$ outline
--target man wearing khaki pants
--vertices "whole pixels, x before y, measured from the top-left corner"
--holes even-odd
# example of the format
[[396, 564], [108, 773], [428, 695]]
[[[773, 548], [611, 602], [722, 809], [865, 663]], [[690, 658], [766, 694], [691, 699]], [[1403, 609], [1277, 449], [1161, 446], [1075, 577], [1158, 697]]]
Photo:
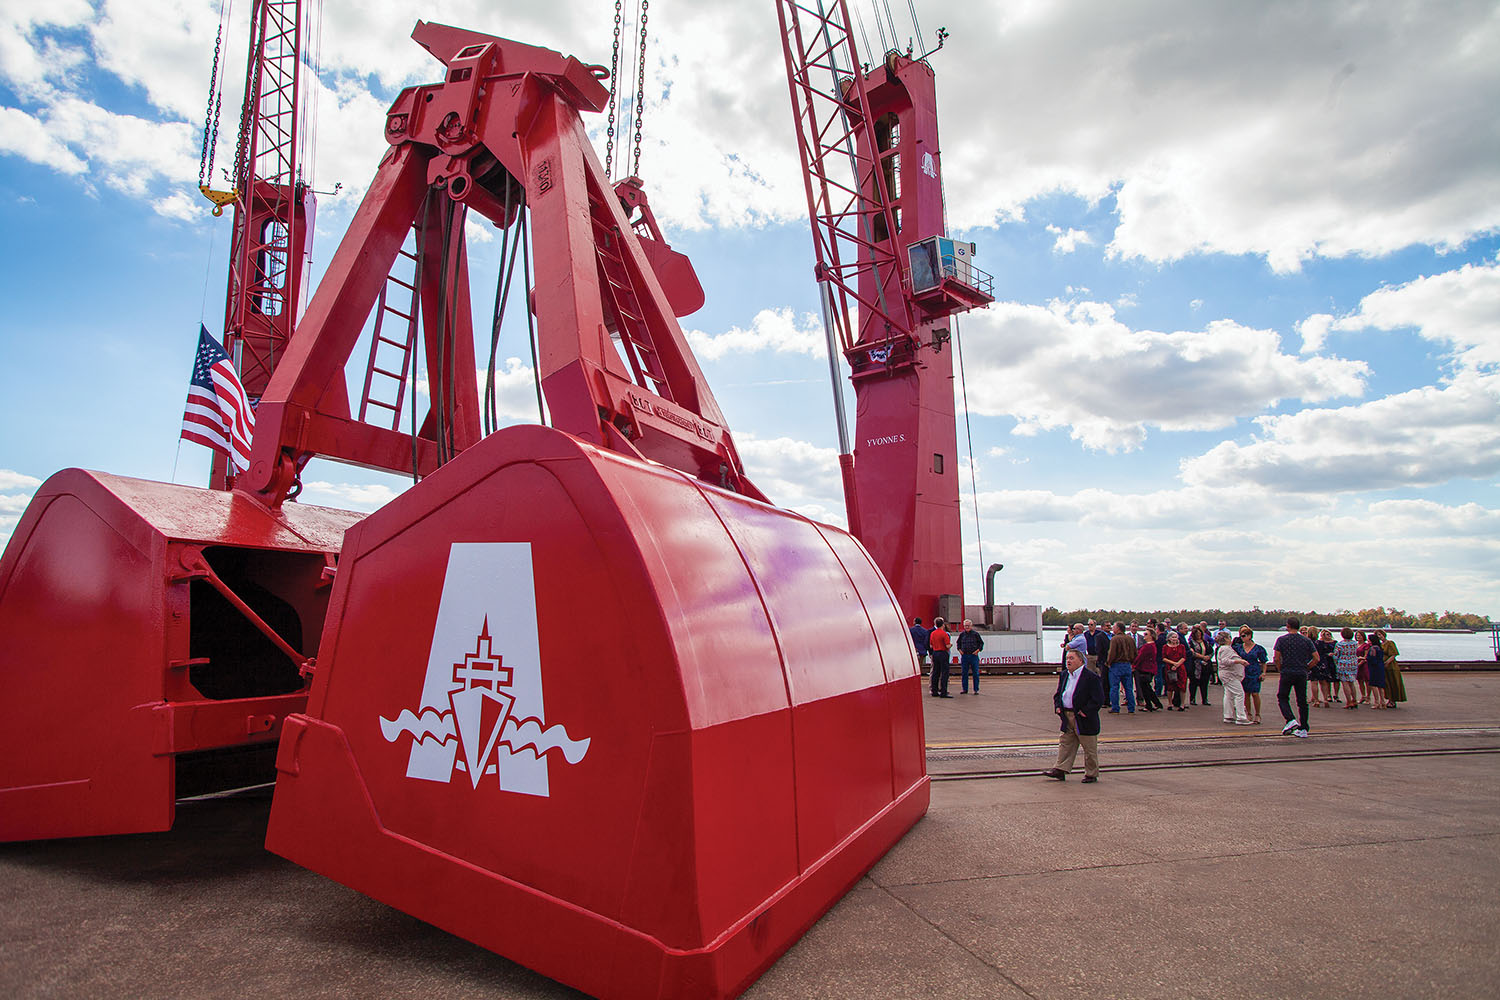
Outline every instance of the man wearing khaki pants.
[[1103, 692], [1098, 676], [1086, 667], [1084, 654], [1070, 648], [1066, 655], [1065, 668], [1060, 672], [1057, 692], [1054, 697], [1055, 710], [1060, 719], [1059, 751], [1057, 765], [1041, 774], [1062, 782], [1074, 765], [1078, 748], [1082, 747], [1085, 760], [1084, 784], [1098, 781], [1099, 764], [1097, 742], [1100, 730], [1099, 711], [1103, 703]]

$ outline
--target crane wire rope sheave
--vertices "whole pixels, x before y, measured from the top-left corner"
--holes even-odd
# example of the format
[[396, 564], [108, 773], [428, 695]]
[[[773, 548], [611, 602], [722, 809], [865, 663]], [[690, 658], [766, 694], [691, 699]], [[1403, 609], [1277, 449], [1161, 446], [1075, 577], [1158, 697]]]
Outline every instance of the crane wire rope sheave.
[[[636, 19], [639, 26], [639, 41], [636, 54], [637, 68], [634, 93], [631, 103], [634, 116], [633, 155], [631, 168], [627, 176], [638, 176], [641, 149], [646, 56], [648, 36], [649, 0], [640, 0]], [[617, 114], [621, 108], [621, 89], [618, 84], [621, 59], [623, 0], [616, 0], [610, 78], [610, 86], [606, 138], [605, 177], [612, 180], [612, 172]], [[626, 125], [627, 139], [630, 130]], [[624, 154], [622, 149], [622, 166]]]

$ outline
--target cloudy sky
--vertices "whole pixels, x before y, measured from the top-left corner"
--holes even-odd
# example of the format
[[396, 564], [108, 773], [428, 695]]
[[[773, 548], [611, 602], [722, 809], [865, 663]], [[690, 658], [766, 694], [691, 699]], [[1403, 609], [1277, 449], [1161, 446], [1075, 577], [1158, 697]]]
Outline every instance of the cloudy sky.
[[[1063, 606], [1455, 609], [1500, 615], [1500, 114], [1500, 4], [1493, 2], [1298, 2], [917, 0], [922, 30], [952, 32], [937, 56], [946, 197], [953, 235], [979, 243], [979, 264], [995, 274], [997, 302], [960, 325], [973, 475], [963, 479], [968, 599], [981, 599], [983, 565], [1002, 561], [1001, 600]], [[198, 323], [221, 331], [228, 218], [213, 220], [195, 187], [218, 5], [204, 0], [8, 0], [0, 10], [0, 265], [0, 541], [43, 478], [69, 465], [203, 484], [208, 453], [176, 439]], [[656, 0], [650, 6], [642, 174], [672, 243], [696, 261], [709, 303], [684, 321], [757, 483], [778, 502], [837, 523], [841, 517], [833, 414], [783, 65], [771, 0]], [[614, 9], [608, 0], [393, 2], [326, 0], [309, 52], [317, 154], [309, 169], [320, 198], [315, 269], [328, 261], [383, 149], [382, 112], [402, 86], [435, 79], [437, 64], [408, 37], [418, 15], [609, 62]], [[318, 462], [306, 500], [370, 510], [402, 487], [400, 480]], [[502, 339], [503, 407], [512, 420], [535, 419], [529, 366], [521, 326]], [[499, 249], [492, 230], [472, 226], [477, 315], [487, 315]], [[232, 8], [225, 63], [241, 78], [249, 0]], [[915, 32], [906, 3], [889, 4], [902, 49]], [[872, 48], [882, 47], [870, 0], [856, 0]], [[239, 99], [231, 81], [222, 133], [233, 134]]]

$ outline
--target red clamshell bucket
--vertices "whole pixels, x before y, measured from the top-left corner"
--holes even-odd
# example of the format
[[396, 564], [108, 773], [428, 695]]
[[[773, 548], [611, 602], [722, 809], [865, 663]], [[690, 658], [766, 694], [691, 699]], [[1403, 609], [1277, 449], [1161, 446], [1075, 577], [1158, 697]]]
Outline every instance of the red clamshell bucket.
[[554, 429], [515, 426], [490, 436], [348, 531], [306, 713], [286, 720], [267, 845], [279, 854], [563, 982], [603, 997], [714, 997], [737, 994], [784, 951], [926, 812], [928, 799], [919, 673], [900, 611], [864, 548], [839, 529], [709, 486], [672, 469], [602, 451]]
[[290, 503], [276, 515], [241, 495], [70, 469], [55, 474], [37, 491], [0, 560], [0, 702], [6, 706], [6, 724], [0, 727], [0, 841], [154, 831], [171, 828], [177, 797], [273, 777], [272, 756], [286, 714], [303, 709], [307, 696], [298, 661], [314, 653], [331, 590], [328, 572], [346, 530], [361, 514]]

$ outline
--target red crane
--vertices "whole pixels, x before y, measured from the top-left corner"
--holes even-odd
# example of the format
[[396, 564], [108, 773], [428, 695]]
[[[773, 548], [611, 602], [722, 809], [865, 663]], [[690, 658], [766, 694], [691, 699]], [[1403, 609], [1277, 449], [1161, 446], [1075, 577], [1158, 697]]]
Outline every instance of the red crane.
[[844, 0], [812, 8], [795, 0], [776, 0], [813, 236], [817, 277], [832, 349], [837, 347], [848, 364], [858, 403], [852, 448], [840, 410], [840, 451], [850, 528], [872, 553], [908, 616], [961, 618], [963, 586], [957, 452], [950, 316], [992, 301], [990, 276], [972, 266], [973, 246], [947, 240], [933, 70], [925, 60], [892, 51], [868, 73], [861, 65]]
[[[205, 132], [199, 189], [214, 203], [216, 216], [230, 203], [234, 208], [224, 325], [224, 346], [236, 365], [250, 400], [260, 400], [289, 344], [304, 301], [304, 282], [311, 253], [316, 197], [301, 174], [303, 128], [300, 83], [302, 56], [303, 9], [301, 0], [254, 0], [251, 12], [245, 90], [229, 192], [213, 190], [210, 185], [217, 132], [216, 85], [222, 89], [217, 45], [210, 87], [210, 113]], [[225, 456], [216, 452], [209, 485], [223, 489], [232, 481]]]

